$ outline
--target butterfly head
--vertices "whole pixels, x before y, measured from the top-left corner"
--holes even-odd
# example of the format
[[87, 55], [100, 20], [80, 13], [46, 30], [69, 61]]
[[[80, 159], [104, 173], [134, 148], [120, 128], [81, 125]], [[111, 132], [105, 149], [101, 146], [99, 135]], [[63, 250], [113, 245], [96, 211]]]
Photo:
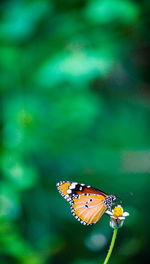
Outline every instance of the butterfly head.
[[111, 209], [111, 207], [114, 203], [114, 202], [116, 199], [117, 198], [113, 195], [108, 195], [105, 199], [103, 203], [104, 203], [105, 206], [109, 209]]

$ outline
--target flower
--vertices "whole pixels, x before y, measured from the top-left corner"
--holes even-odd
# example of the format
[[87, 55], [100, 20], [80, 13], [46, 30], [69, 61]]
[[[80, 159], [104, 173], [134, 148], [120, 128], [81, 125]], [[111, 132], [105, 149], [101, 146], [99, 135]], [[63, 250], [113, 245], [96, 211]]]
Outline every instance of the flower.
[[122, 209], [121, 205], [117, 205], [112, 211], [112, 212], [108, 210], [105, 212], [110, 215], [110, 226], [113, 228], [118, 228], [122, 227], [123, 224], [126, 216], [129, 216], [129, 213], [127, 212], [123, 212], [123, 207]]

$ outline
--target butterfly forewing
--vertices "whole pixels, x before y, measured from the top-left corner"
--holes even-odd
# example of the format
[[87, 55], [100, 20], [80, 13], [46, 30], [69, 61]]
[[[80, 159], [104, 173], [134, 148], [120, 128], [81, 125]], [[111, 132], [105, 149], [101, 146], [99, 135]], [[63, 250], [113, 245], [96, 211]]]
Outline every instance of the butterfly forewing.
[[88, 185], [88, 186], [84, 184], [82, 184], [75, 182], [66, 181], [62, 181], [58, 183], [57, 182], [57, 187], [59, 191], [64, 198], [66, 198], [65, 196], [67, 195], [68, 198], [68, 194], [71, 197], [75, 196], [73, 195], [81, 194], [85, 193], [86, 194], [90, 194], [88, 193], [95, 194], [99, 194], [105, 197], [108, 196], [107, 194], [103, 192], [98, 189], [92, 187]]

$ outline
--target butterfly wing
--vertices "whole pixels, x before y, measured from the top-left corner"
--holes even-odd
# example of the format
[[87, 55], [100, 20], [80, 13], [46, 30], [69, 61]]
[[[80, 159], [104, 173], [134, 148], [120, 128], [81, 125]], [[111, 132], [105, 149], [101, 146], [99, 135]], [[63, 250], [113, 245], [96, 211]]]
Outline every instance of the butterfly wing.
[[62, 196], [66, 199], [69, 199], [67, 198], [71, 195], [68, 194], [69, 189], [71, 185], [71, 182], [67, 181], [61, 181], [56, 184], [58, 185], [56, 185], [58, 190]]
[[66, 199], [68, 199], [68, 197], [72, 198], [76, 196], [76, 195], [83, 194], [90, 194], [88, 193], [94, 194], [98, 194], [104, 196], [102, 197], [106, 197], [108, 196], [107, 194], [103, 192], [98, 189], [94, 188], [89, 185], [81, 184], [76, 182], [66, 181], [62, 181], [57, 183], [57, 188], [61, 195]]
[[75, 218], [83, 224], [86, 225], [88, 225], [96, 223], [101, 217], [105, 211], [107, 207], [104, 204], [105, 197], [101, 195], [97, 194], [92, 194], [90, 193], [89, 195], [83, 194], [76, 196], [77, 197], [73, 199], [71, 206], [71, 211]]
[[75, 218], [81, 222], [82, 224], [87, 225], [95, 223], [99, 220], [105, 211], [107, 207], [105, 203], [105, 198], [106, 200], [109, 196], [105, 193], [99, 190], [88, 185], [82, 184], [75, 182], [66, 181], [62, 181], [58, 183], [57, 182], [57, 186], [58, 190], [63, 197], [71, 204], [71, 211]]

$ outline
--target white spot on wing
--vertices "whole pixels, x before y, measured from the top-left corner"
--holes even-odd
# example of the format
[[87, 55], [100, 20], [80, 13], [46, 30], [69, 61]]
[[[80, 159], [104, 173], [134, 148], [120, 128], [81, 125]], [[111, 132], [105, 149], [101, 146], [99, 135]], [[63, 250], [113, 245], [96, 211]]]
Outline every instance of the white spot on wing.
[[67, 191], [68, 194], [71, 194], [72, 192], [69, 188]]
[[75, 189], [77, 184], [76, 182], [75, 182], [71, 184], [69, 188], [70, 189]]

